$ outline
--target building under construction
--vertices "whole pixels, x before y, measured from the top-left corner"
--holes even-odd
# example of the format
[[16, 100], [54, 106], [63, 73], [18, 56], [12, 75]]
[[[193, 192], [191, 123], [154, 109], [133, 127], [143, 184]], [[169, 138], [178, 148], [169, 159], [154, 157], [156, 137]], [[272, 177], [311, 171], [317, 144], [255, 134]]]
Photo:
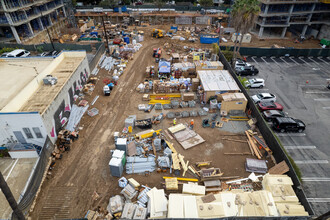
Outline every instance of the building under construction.
[[21, 43], [26, 41], [26, 40], [34, 38], [38, 35], [39, 42], [45, 39], [46, 34], [45, 27], [52, 27], [56, 25], [65, 19], [66, 15], [63, 0], [39, 0], [35, 1], [31, 0], [1, 0], [0, 9], [0, 36], [2, 40], [9, 40], [14, 38], [17, 43]]
[[300, 35], [305, 36], [313, 36], [316, 38], [320, 38], [329, 37], [330, 21], [330, 1], [328, 0], [260, 0], [261, 4], [261, 12], [256, 22], [256, 29], [257, 29], [259, 38], [270, 37], [279, 37], [283, 38], [288, 36], [288, 31], [298, 36]]

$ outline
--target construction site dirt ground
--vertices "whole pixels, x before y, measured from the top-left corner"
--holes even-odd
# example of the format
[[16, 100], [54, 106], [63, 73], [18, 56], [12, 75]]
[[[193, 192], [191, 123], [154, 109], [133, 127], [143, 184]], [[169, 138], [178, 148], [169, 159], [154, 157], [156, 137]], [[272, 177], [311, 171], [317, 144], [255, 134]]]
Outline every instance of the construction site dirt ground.
[[[100, 70], [97, 76], [99, 80], [92, 95], [84, 98], [90, 102], [98, 95], [101, 96], [92, 107], [99, 109], [99, 114], [93, 117], [84, 114], [80, 124], [83, 128], [80, 132], [79, 139], [73, 143], [69, 152], [65, 152], [62, 159], [56, 161], [56, 166], [47, 177], [42, 186], [34, 208], [30, 215], [31, 219], [80, 218], [84, 216], [88, 210], [100, 207], [106, 208], [110, 197], [119, 194], [121, 190], [118, 185], [118, 178], [111, 176], [109, 166], [110, 150], [115, 148], [113, 134], [117, 131], [121, 131], [124, 127], [124, 120], [130, 115], [137, 115], [138, 119], [149, 118], [151, 113], [138, 111], [138, 104], [147, 103], [142, 101], [142, 94], [136, 91], [137, 86], [144, 81], [146, 66], [156, 64], [152, 54], [152, 48], [163, 47], [164, 43], [172, 40], [166, 39], [152, 39], [148, 37], [142, 43], [143, 47], [135, 54], [133, 60], [129, 61], [128, 65], [109, 97], [103, 95], [103, 81], [106, 77], [111, 78], [110, 74], [104, 69]], [[232, 142], [221, 139], [225, 138], [246, 140], [244, 133], [237, 134], [224, 131], [218, 128], [203, 128], [201, 118], [196, 116], [194, 130], [204, 138], [206, 142], [185, 151], [174, 139], [167, 139], [174, 143], [175, 149], [184, 156], [191, 165], [201, 161], [212, 161], [212, 167], [219, 167], [225, 176], [233, 176], [246, 177], [251, 173], [245, 172], [245, 158], [254, 156], [228, 155], [223, 154], [227, 152], [249, 152], [248, 143]], [[172, 176], [174, 174], [153, 172], [149, 175], [123, 175], [127, 178], [132, 177], [141, 184], [151, 187], [163, 188], [163, 176]], [[173, 124], [171, 119], [165, 119], [160, 123], [152, 128], [156, 129], [166, 129]], [[191, 118], [178, 119], [178, 123], [189, 123]], [[95, 191], [101, 196], [96, 200], [92, 200]], [[246, 121], [239, 124], [246, 128]], [[140, 129], [133, 129], [134, 133], [141, 131]], [[187, 173], [185, 177], [194, 177]], [[177, 40], [175, 44], [181, 44]]]

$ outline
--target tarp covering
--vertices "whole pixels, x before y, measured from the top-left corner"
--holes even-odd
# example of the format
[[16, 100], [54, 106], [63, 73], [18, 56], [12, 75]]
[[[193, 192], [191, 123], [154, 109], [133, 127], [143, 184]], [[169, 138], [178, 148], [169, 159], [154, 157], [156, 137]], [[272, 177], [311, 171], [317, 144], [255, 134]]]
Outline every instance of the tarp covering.
[[171, 65], [170, 62], [164, 61], [160, 61], [159, 64], [159, 73], [170, 73], [171, 69]]

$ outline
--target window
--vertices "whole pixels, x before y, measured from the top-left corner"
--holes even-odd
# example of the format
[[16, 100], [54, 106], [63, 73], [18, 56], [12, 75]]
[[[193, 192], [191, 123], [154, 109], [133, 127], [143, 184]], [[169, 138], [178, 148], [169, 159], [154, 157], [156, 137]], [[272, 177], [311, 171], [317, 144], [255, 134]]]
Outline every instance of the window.
[[34, 127], [32, 128], [37, 138], [43, 138], [42, 134], [39, 128], [38, 127]]
[[33, 137], [33, 136], [31, 132], [30, 128], [23, 128], [23, 130], [28, 139], [32, 139]]
[[20, 53], [16, 55], [16, 57], [20, 57], [24, 55], [24, 52], [20, 52]]

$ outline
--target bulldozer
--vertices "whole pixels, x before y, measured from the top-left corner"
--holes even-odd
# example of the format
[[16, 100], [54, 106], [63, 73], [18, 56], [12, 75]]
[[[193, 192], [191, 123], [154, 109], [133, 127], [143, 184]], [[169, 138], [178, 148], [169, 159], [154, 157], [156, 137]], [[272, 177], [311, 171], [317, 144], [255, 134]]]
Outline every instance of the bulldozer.
[[153, 29], [152, 33], [152, 37], [159, 38], [165, 37], [164, 36], [164, 31], [159, 29]]

